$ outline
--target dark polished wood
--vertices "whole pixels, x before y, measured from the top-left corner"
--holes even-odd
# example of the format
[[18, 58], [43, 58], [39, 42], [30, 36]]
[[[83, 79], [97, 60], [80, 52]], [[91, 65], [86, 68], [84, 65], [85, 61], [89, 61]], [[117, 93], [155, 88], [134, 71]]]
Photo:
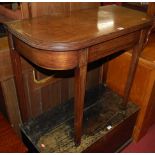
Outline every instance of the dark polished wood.
[[79, 67], [78, 65], [75, 69], [75, 107], [74, 105], [75, 116], [74, 120], [75, 126], [75, 133], [76, 133], [80, 136], [75, 136], [75, 141], [77, 145], [79, 145], [81, 141], [82, 131], [83, 112], [85, 92], [86, 79], [88, 58], [88, 49], [83, 50], [79, 51]]
[[120, 147], [121, 147], [131, 138], [130, 135], [132, 135], [134, 124], [135, 124], [138, 112], [135, 113], [125, 120], [124, 119], [124, 123], [120, 124], [116, 127], [104, 137], [100, 139], [92, 145], [82, 152], [89, 153], [108, 153], [119, 152]]
[[140, 34], [140, 36], [139, 43], [135, 45], [135, 47], [133, 49], [131, 62], [128, 75], [128, 79], [125, 86], [123, 99], [122, 106], [123, 109], [127, 109], [126, 108], [127, 105], [126, 105], [129, 95], [131, 87], [129, 86], [131, 86], [134, 79], [134, 77], [136, 70], [139, 58], [140, 55], [143, 49], [144, 44], [146, 37], [147, 30], [142, 30]]
[[[21, 58], [23, 78], [24, 80], [25, 90], [27, 101], [28, 101], [26, 107], [27, 107], [28, 115], [27, 119], [23, 123], [38, 116], [43, 113], [49, 110], [49, 108], [54, 108], [54, 107], [64, 103], [71, 98], [74, 94], [74, 78], [73, 74], [66, 77], [66, 72], [64, 74], [65, 78], [62, 77], [58, 78], [54, 76], [53, 78], [45, 83], [37, 83], [34, 81], [33, 74], [32, 70], [35, 68], [39, 74], [43, 77], [47, 77], [49, 72], [49, 71], [42, 70], [43, 72], [38, 71], [38, 68], [36, 68], [27, 61]], [[2, 95], [5, 101], [5, 107], [7, 111], [8, 118], [12, 126], [17, 132], [20, 136], [20, 131], [19, 124], [22, 124], [21, 120], [19, 107], [17, 97], [14, 80], [14, 75], [12, 69], [7, 37], [2, 37], [0, 40], [0, 68], [1, 72], [0, 76], [0, 80], [2, 88]], [[20, 7], [22, 15], [22, 18], [26, 18], [35, 17], [41, 16], [49, 14], [50, 15], [54, 15], [58, 16], [67, 12], [70, 14], [71, 11], [76, 10], [87, 9], [96, 7], [101, 6], [99, 2], [90, 3], [88, 2], [78, 2], [74, 3], [70, 2], [66, 2], [62, 4], [61, 2], [57, 3], [51, 2], [41, 2], [43, 3], [35, 2], [28, 2], [30, 3], [23, 2], [25, 3], [20, 3]], [[93, 69], [89, 69], [88, 74], [86, 89], [90, 89], [98, 84], [98, 75], [99, 69], [93, 67]], [[29, 12], [27, 9], [29, 4]], [[32, 12], [32, 15], [28, 14]]]
[[[147, 14], [133, 10], [127, 9], [122, 7], [114, 6], [106, 6], [102, 7], [90, 9], [86, 9], [81, 11], [74, 11], [69, 15], [59, 17], [50, 15], [40, 17], [32, 19], [15, 21], [7, 24], [10, 32], [18, 38], [32, 47], [41, 49], [45, 50], [62, 51], [75, 50], [88, 47], [92, 45], [96, 44], [118, 37], [127, 33], [129, 33], [140, 29], [151, 24], [150, 18]], [[63, 24], [63, 29], [62, 27]]]
[[24, 19], [27, 18], [37, 17], [49, 14], [52, 15], [61, 16], [59, 15], [69, 14], [73, 11], [75, 10], [79, 10], [92, 8], [100, 6], [100, 3], [98, 2], [80, 2], [55, 2], [36, 2], [25, 2], [20, 4], [21, 6], [22, 14]]
[[22, 55], [29, 60], [34, 63], [41, 67], [48, 69], [59, 70], [71, 69], [76, 67], [78, 63], [78, 53], [74, 51], [68, 51], [54, 52], [46, 50], [36, 49], [31, 47], [15, 37], [14, 40], [14, 45], [17, 50], [19, 51], [16, 51], [22, 54], [20, 55]]
[[[123, 37], [118, 37], [104, 42], [90, 47], [89, 49], [88, 62], [92, 62], [101, 58], [105, 57], [118, 51], [130, 48], [138, 42], [139, 38], [139, 32], [137, 31], [132, 33], [131, 33], [121, 36]], [[104, 48], [104, 52], [103, 50]]]
[[[106, 6], [93, 9], [88, 9], [80, 11], [73, 11], [70, 15], [66, 14], [59, 17], [54, 16], [46, 16], [24, 20], [11, 22], [6, 24], [11, 37], [13, 34], [13, 43], [15, 48], [14, 52], [21, 55], [33, 63], [41, 67], [48, 69], [64, 70], [71, 69], [75, 69], [75, 77], [76, 81], [75, 88], [75, 136], [76, 144], [80, 144], [82, 124], [83, 109], [85, 89], [85, 84], [87, 64], [94, 61], [107, 56], [116, 52], [136, 46], [137, 46], [137, 50], [134, 50], [135, 53], [133, 57], [137, 55], [136, 62], [137, 62], [138, 58], [138, 54], [143, 44], [141, 40], [141, 34], [143, 30], [151, 27], [152, 21], [150, 17], [144, 13], [117, 6]], [[127, 104], [128, 96], [134, 75], [134, 71], [136, 67], [137, 63], [131, 64], [131, 75], [129, 75], [126, 88], [126, 96], [123, 103], [125, 105]], [[16, 79], [17, 91], [21, 91], [22, 85], [22, 78]], [[17, 67], [18, 61], [14, 61], [14, 56], [10, 55], [13, 60], [13, 65], [15, 69]], [[19, 97], [19, 102], [24, 101], [24, 91]], [[21, 71], [18, 69], [16, 69], [15, 74], [20, 74], [16, 77], [21, 77]], [[146, 38], [146, 32], [143, 37]], [[87, 62], [87, 56], [88, 58], [88, 63]]]

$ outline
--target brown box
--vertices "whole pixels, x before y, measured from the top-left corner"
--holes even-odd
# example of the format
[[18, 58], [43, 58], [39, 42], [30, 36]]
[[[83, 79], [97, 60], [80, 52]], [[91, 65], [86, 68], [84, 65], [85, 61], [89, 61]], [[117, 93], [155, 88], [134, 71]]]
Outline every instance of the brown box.
[[109, 89], [103, 86], [104, 85], [100, 85], [87, 91], [86, 94], [84, 112], [83, 128], [81, 144], [79, 146], [75, 146], [74, 139], [74, 130], [73, 125], [74, 119], [73, 106], [73, 99], [67, 102], [52, 109], [36, 118], [25, 123], [21, 127], [22, 132], [25, 140], [32, 144], [35, 149], [42, 153], [57, 152], [55, 153], [66, 152], [75, 152], [73, 153], [82, 152], [117, 152], [128, 143], [131, 139], [139, 108], [138, 106], [130, 102], [127, 106], [126, 113], [122, 112], [120, 108], [120, 103], [122, 102], [122, 98], [118, 95]]

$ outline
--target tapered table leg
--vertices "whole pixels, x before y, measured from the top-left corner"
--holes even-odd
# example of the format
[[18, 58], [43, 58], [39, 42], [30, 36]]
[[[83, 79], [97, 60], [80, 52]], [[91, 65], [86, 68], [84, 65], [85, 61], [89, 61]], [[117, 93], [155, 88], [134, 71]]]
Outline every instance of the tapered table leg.
[[74, 109], [75, 115], [74, 120], [75, 136], [75, 144], [76, 146], [80, 145], [81, 141], [82, 131], [83, 113], [84, 102], [85, 92], [86, 79], [87, 69], [87, 58], [88, 54], [87, 50], [83, 50], [79, 52], [79, 67], [78, 65], [75, 69], [75, 102]]
[[141, 30], [140, 34], [140, 38], [138, 43], [137, 43], [133, 49], [131, 61], [129, 70], [128, 75], [127, 81], [125, 86], [124, 93], [123, 101], [121, 106], [122, 110], [125, 110], [126, 109], [129, 96], [131, 88], [134, 78], [134, 77], [138, 63], [140, 54], [142, 52], [145, 39], [147, 32], [147, 30]]

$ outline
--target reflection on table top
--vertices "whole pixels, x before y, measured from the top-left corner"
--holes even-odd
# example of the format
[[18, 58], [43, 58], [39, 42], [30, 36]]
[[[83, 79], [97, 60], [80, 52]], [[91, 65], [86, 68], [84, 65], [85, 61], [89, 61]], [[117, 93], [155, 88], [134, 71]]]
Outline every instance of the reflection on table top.
[[51, 16], [49, 15], [30, 19], [26, 20], [20, 20], [8, 23], [7, 23], [9, 31], [15, 35], [15, 36], [28, 44], [33, 47], [36, 47], [41, 49], [62, 51], [67, 50], [74, 50], [87, 47], [113, 38], [139, 29], [143, 28], [151, 23], [151, 19], [147, 14], [137, 11], [129, 9], [122, 7], [111, 5], [113, 6], [103, 6], [98, 8], [88, 9], [80, 11], [74, 11], [69, 14], [65, 14], [62, 16]]

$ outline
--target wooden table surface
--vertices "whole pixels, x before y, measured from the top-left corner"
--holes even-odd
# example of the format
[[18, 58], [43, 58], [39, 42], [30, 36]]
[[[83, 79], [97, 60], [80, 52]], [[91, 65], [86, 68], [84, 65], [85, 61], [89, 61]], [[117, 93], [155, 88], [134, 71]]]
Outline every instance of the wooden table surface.
[[150, 24], [150, 19], [148, 15], [144, 13], [122, 7], [116, 6], [106, 6], [102, 7], [84, 10], [80, 11], [74, 11], [70, 14], [68, 14], [59, 17], [50, 15], [34, 18], [30, 20], [21, 20], [13, 22], [7, 24], [10, 31], [17, 37], [26, 43], [33, 47], [46, 50], [62, 51], [69, 50], [75, 50], [83, 48], [105, 41], [116, 37], [132, 31], [131, 28], [137, 30], [146, 26]]
[[87, 64], [122, 50], [133, 48], [133, 54], [130, 67], [129, 74], [124, 93], [124, 96], [121, 108], [125, 111], [130, 90], [133, 79], [138, 61], [139, 56], [142, 50], [147, 37], [148, 31], [151, 27], [152, 21], [150, 17], [144, 13], [129, 9], [117, 6], [104, 6], [98, 8], [88, 9], [80, 11], [73, 11], [72, 13], [61, 16], [46, 16], [24, 20], [20, 20], [8, 23], [7, 24], [9, 35], [10, 52], [14, 71], [17, 91], [22, 118], [23, 120], [25, 119], [23, 114], [27, 113], [25, 106], [26, 98], [24, 91], [21, 63], [20, 60], [21, 55], [33, 63], [43, 68], [58, 70], [63, 70], [74, 69], [75, 73], [75, 114], [74, 122], [75, 130], [75, 143], [79, 146], [81, 139], [82, 132], [83, 110], [87, 69]]

